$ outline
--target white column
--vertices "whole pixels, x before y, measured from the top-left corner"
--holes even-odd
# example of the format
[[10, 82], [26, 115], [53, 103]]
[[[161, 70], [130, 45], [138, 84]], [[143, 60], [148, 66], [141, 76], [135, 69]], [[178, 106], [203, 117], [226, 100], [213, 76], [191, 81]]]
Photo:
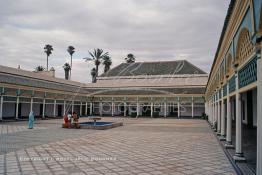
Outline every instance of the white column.
[[2, 120], [3, 116], [3, 96], [1, 96], [0, 101], [0, 122]]
[[238, 90], [239, 89], [238, 84], [238, 74], [237, 72], [235, 76], [236, 86], [236, 150], [235, 155], [234, 157], [235, 161], [241, 161], [246, 159], [243, 157], [242, 146], [242, 116], [241, 103], [242, 103], [241, 99], [241, 95]]
[[124, 117], [126, 117], [127, 113], [127, 104], [125, 100], [124, 105]]
[[140, 110], [140, 106], [138, 100], [137, 103], [137, 109], [136, 107], [137, 113], [137, 118], [139, 116]]
[[71, 106], [72, 104], [71, 108], [71, 112], [73, 115], [74, 109], [74, 101], [72, 101], [72, 102]]
[[151, 102], [151, 119], [153, 116], [153, 111], [154, 113], [153, 109], [154, 110], [153, 106], [153, 102]]
[[216, 122], [216, 124], [215, 130], [217, 130], [217, 104], [215, 100], [214, 105], [214, 127]]
[[86, 101], [86, 104], [85, 107], [86, 105], [85, 112], [86, 117], [88, 114], [88, 103]]
[[221, 135], [224, 139], [225, 133], [225, 104], [223, 99], [222, 98], [221, 105], [221, 109], [222, 107], [221, 112]]
[[191, 108], [192, 112], [192, 118], [194, 118], [194, 97], [192, 97], [192, 110]]
[[213, 100], [212, 105], [212, 124], [214, 128], [215, 118], [215, 104]]
[[80, 104], [80, 116], [82, 116], [82, 101]]
[[227, 85], [227, 126], [226, 141], [227, 143], [224, 145], [227, 147], [233, 147], [232, 142], [232, 118], [231, 107], [231, 103], [229, 93], [229, 82]]
[[33, 98], [31, 96], [30, 105], [30, 112], [33, 111]]
[[102, 107], [103, 109], [103, 105], [102, 102], [99, 102], [99, 112], [101, 117], [103, 114], [102, 110], [103, 110]]
[[43, 105], [42, 118], [45, 118], [45, 103], [46, 99], [43, 99]]
[[217, 118], [218, 122], [217, 120], [218, 126], [217, 133], [220, 134], [221, 130], [221, 110], [220, 99], [217, 104], [218, 104], [217, 108], [218, 112], [217, 114]]
[[164, 102], [164, 117], [167, 117], [167, 102]]
[[180, 98], [178, 96], [177, 108], [178, 106], [178, 118], [180, 118]]
[[19, 96], [17, 96], [16, 107], [16, 117], [15, 115], [16, 119], [18, 119], [18, 115], [19, 107]]
[[114, 101], [113, 100], [111, 104], [112, 108], [111, 112], [112, 110], [112, 116], [114, 116], [114, 107], [115, 109]]
[[256, 174], [262, 174], [262, 63], [260, 55], [257, 61], [257, 163]]
[[90, 102], [90, 112], [89, 110], [90, 114], [91, 115], [92, 115], [92, 111], [94, 110], [92, 110], [93, 106], [93, 104], [94, 103]]
[[54, 100], [54, 106], [53, 115], [55, 118], [56, 114], [56, 100]]
[[66, 115], [66, 100], [64, 100], [63, 111], [64, 115]]
[[209, 116], [210, 124], [212, 124], [212, 116], [213, 118], [212, 113], [212, 100], [210, 100], [209, 105]]

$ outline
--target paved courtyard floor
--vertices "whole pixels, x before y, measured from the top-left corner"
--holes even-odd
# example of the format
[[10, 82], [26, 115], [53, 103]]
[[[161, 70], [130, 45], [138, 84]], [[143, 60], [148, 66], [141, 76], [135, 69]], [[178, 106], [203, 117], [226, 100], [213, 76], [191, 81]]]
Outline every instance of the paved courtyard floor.
[[[103, 120], [120, 121], [124, 121], [124, 126], [104, 131], [81, 129], [65, 129], [61, 128], [62, 120], [43, 120], [37, 121], [33, 130], [28, 130], [26, 126], [26, 122], [18, 122], [0, 123], [0, 174], [12, 174], [16, 175], [21, 174], [55, 174], [59, 175], [68, 174], [81, 174], [96, 175], [100, 174], [113, 175], [137, 174], [144, 175], [172, 174], [176, 175], [191, 174], [197, 175], [230, 174], [236, 174], [208, 125], [206, 121], [202, 120], [178, 119], [148, 119], [144, 118], [136, 119], [112, 118], [103, 118]], [[82, 118], [83, 121], [87, 120]]]

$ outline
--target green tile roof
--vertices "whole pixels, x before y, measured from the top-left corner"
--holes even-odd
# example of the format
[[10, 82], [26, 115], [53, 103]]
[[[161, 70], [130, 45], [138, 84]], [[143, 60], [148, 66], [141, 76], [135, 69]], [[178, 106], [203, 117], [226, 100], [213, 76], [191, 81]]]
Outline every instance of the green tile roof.
[[179, 60], [177, 61], [169, 61], [149, 62], [145, 62], [127, 63], [123, 63], [117, 66], [106, 73], [103, 74], [99, 77], [104, 77], [123, 76], [127, 76], [148, 75], [164, 75], [185, 74], [205, 74], [207, 73], [195, 66], [189, 62], [185, 60]]

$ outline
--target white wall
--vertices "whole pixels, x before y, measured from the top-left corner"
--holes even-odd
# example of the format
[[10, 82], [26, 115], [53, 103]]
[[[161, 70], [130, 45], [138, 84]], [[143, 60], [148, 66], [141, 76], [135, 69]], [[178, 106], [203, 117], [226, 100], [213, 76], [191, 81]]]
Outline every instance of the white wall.
[[21, 103], [21, 116], [29, 116], [30, 110], [30, 104], [28, 103]]

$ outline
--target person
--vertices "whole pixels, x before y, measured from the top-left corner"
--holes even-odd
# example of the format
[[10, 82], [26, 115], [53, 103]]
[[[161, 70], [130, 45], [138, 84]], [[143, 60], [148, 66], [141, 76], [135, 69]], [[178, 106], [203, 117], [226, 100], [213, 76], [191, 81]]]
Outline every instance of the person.
[[64, 116], [64, 127], [67, 128], [68, 128], [69, 124], [68, 118], [66, 114]]
[[29, 129], [33, 129], [34, 125], [34, 115], [32, 110], [29, 115], [28, 128]]
[[67, 117], [68, 119], [68, 128], [71, 128], [72, 116], [70, 111]]
[[76, 112], [73, 112], [73, 123], [75, 128], [79, 128], [79, 125], [78, 121], [79, 117], [78, 117]]

